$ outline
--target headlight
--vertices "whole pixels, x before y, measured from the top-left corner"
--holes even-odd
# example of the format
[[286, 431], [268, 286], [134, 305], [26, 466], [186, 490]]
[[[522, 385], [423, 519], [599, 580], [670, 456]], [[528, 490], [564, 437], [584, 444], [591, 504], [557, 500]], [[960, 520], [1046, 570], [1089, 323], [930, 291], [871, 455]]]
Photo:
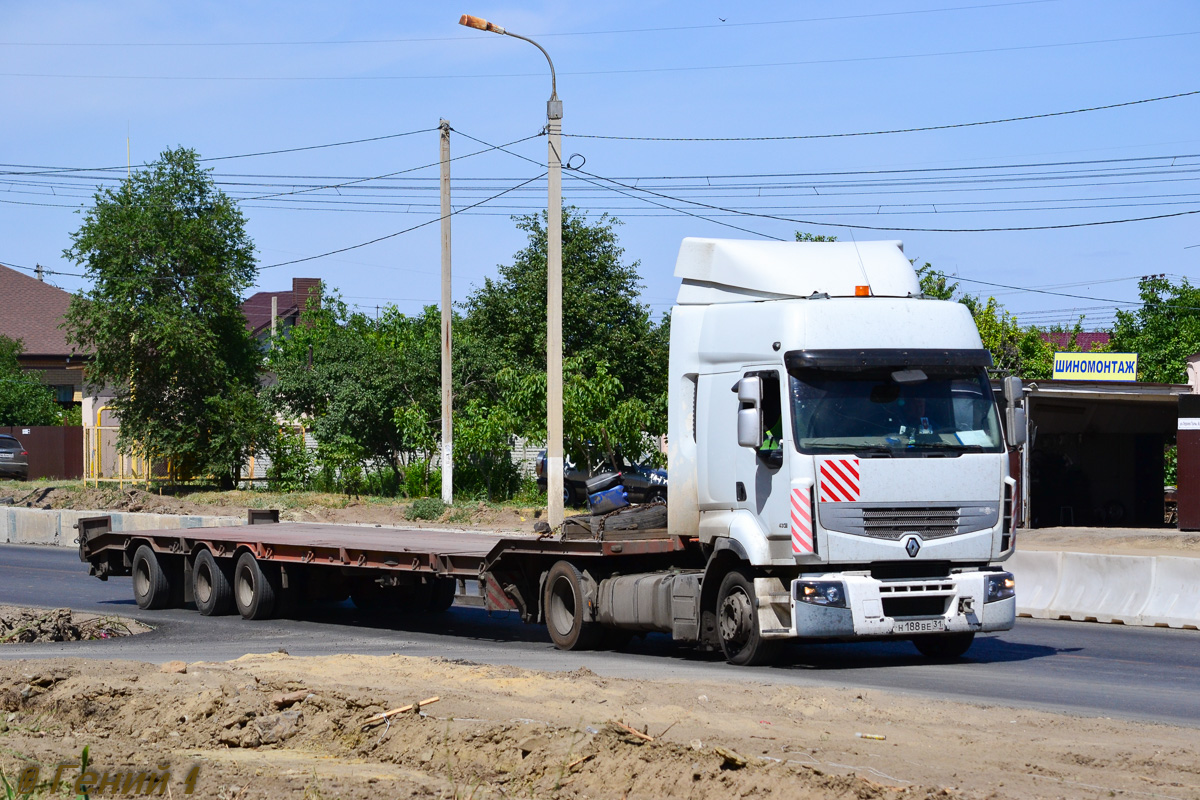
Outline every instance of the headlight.
[[795, 600], [821, 606], [846, 608], [846, 593], [844, 584], [839, 581], [800, 581], [795, 584]]
[[987, 576], [986, 593], [986, 602], [993, 602], [1015, 597], [1015, 579], [1011, 573], [994, 573]]

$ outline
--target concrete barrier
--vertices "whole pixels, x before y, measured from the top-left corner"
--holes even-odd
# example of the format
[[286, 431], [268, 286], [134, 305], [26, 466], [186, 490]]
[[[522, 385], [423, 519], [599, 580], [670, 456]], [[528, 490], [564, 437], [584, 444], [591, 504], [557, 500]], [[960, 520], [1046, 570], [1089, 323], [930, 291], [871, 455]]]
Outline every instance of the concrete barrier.
[[1138, 625], [1142, 624], [1141, 613], [1150, 597], [1155, 569], [1155, 557], [1104, 555], [1081, 553], [1063, 553], [1058, 590], [1049, 610], [1052, 616], [1088, 621], [1111, 622]]
[[76, 548], [77, 531], [72, 527], [81, 518], [107, 515], [111, 518], [113, 531], [168, 530], [188, 528], [239, 525], [245, 522], [243, 517], [227, 516], [175, 515], [128, 512], [58, 510], [0, 507], [0, 541], [7, 543], [38, 544]]
[[1004, 568], [1012, 572], [1016, 579], [1017, 597], [1017, 613], [1022, 616], [1045, 619], [1051, 616], [1049, 612], [1058, 590], [1062, 567], [1062, 551], [1017, 551], [1003, 564]]
[[1192, 558], [1159, 556], [1155, 568], [1154, 589], [1142, 613], [1147, 625], [1200, 629], [1200, 559]]

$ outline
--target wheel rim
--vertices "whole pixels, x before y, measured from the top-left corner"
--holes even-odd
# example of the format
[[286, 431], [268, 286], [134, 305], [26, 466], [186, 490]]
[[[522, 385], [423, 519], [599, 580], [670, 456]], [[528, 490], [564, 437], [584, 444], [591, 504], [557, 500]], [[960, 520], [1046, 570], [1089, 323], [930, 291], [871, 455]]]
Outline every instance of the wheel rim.
[[571, 489], [564, 487], [563, 492], [563, 498], [564, 504], [570, 504], [572, 499]]
[[547, 614], [548, 623], [557, 634], [566, 637], [571, 633], [575, 626], [576, 606], [574, 590], [569, 579], [564, 576], [556, 579], [551, 588], [549, 608]]
[[145, 597], [149, 594], [151, 585], [150, 572], [150, 567], [148, 561], [144, 558], [138, 560], [134, 578], [134, 584], [135, 594], [139, 597]]
[[249, 608], [253, 602], [255, 592], [254, 577], [250, 568], [244, 565], [238, 572], [237, 591], [237, 597], [239, 605], [243, 608]]
[[746, 593], [739, 587], [730, 592], [725, 598], [720, 608], [719, 628], [722, 641], [730, 655], [740, 652], [749, 640], [753, 624], [752, 613], [752, 605]]
[[201, 603], [208, 603], [212, 597], [213, 591], [213, 584], [211, 572], [208, 563], [203, 561], [196, 565], [196, 575], [194, 585], [194, 592], [196, 600]]

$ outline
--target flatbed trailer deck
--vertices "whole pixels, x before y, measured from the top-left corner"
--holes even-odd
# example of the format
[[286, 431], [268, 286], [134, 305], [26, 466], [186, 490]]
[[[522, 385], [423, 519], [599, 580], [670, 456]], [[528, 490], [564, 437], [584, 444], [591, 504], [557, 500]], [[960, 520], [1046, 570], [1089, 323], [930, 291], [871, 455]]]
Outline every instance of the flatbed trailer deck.
[[[80, 556], [97, 578], [132, 575], [135, 598], [141, 608], [179, 607], [191, 602], [204, 615], [239, 613], [252, 620], [287, 612], [307, 601], [353, 600], [358, 608], [433, 613], [446, 610], [456, 598], [497, 611], [518, 611], [526, 622], [544, 622], [548, 606], [565, 606], [571, 621], [558, 627], [580, 626], [584, 609], [595, 612], [595, 583], [605, 576], [646, 569], [647, 563], [665, 569], [699, 571], [705, 562], [696, 542], [671, 535], [664, 529], [624, 530], [591, 538], [556, 538], [430, 529], [280, 522], [276, 511], [250, 511], [247, 525], [146, 531], [113, 531], [109, 516], [86, 518], [78, 523]], [[547, 576], [562, 573], [566, 582], [558, 593], [547, 585]], [[466, 581], [478, 581], [477, 594], [464, 598]]]

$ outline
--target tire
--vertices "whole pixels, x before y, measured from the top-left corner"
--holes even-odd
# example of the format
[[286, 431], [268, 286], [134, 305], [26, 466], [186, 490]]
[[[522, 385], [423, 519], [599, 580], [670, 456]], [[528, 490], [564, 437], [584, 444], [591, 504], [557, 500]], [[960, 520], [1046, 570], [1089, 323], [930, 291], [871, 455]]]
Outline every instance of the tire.
[[546, 577], [543, 598], [543, 612], [548, 632], [556, 647], [561, 650], [581, 650], [594, 649], [600, 642], [603, 632], [601, 626], [586, 618], [587, 602], [584, 595], [582, 574], [572, 563], [560, 561], [553, 565]]
[[244, 619], [257, 620], [270, 618], [275, 610], [278, 585], [277, 580], [273, 581], [251, 552], [243, 552], [237, 560], [233, 580], [233, 592], [237, 609]]
[[351, 600], [356, 608], [361, 611], [372, 612], [379, 611], [390, 608], [395, 610], [399, 605], [400, 591], [391, 587], [385, 588], [373, 580], [362, 580], [353, 586], [350, 593]]
[[131, 573], [135, 600], [139, 608], [145, 610], [155, 610], [171, 607], [173, 598], [179, 593], [173, 590], [173, 582], [182, 582], [180, 578], [174, 581], [156, 554], [150, 546], [143, 544], [138, 547], [134, 555]]
[[564, 483], [563, 492], [563, 500], [565, 508], [573, 508], [577, 505], [574, 491], [572, 490], [570, 486]]
[[664, 502], [666, 499], [666, 495], [665, 490], [658, 488], [653, 488], [647, 490], [644, 496], [643, 503], [648, 504], [660, 502]]
[[195, 558], [192, 571], [193, 585], [193, 597], [197, 609], [203, 616], [215, 616], [232, 614], [236, 609], [229, 564], [226, 559], [218, 561], [208, 549], [202, 549]]
[[971, 646], [975, 636], [975, 632], [968, 632], [915, 637], [912, 641], [920, 653], [928, 658], [943, 661], [955, 660], [963, 656]]
[[720, 585], [717, 601], [717, 629], [722, 649], [728, 663], [740, 666], [752, 666], [770, 663], [778, 653], [778, 643], [763, 639], [759, 630], [752, 576], [740, 569], [736, 569], [725, 575]]

